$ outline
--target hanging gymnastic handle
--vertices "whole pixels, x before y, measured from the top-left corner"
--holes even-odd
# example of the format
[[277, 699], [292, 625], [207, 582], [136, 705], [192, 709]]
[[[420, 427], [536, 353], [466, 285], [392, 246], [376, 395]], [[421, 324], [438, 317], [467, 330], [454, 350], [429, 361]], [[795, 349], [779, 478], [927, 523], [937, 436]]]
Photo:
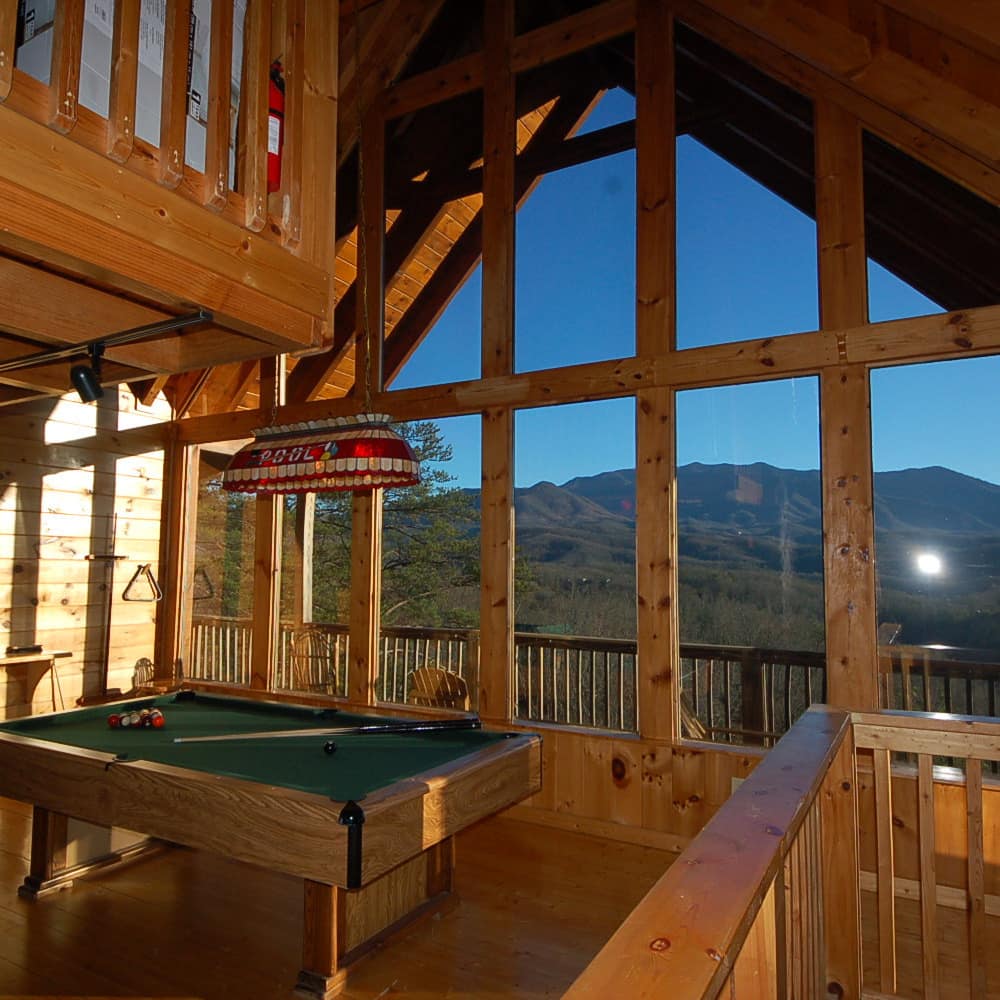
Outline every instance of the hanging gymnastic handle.
[[[124, 590], [122, 597], [123, 601], [146, 602], [159, 602], [164, 595], [151, 569], [151, 564], [146, 563], [139, 566]], [[133, 596], [132, 590], [141, 577], [145, 579], [149, 586], [151, 595], [147, 597]]]

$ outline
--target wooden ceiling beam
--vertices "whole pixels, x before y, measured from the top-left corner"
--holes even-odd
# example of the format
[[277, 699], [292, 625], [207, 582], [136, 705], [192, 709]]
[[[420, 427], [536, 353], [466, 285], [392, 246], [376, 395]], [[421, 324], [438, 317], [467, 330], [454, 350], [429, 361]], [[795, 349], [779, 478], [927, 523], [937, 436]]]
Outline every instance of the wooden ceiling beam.
[[[383, 349], [383, 373], [387, 384], [394, 378], [475, 267], [482, 253], [482, 215], [480, 211], [455, 243], [442, 264], [437, 269], [386, 339]], [[522, 155], [530, 164], [532, 157], [564, 142], [584, 120], [596, 97], [595, 90], [585, 89], [564, 96], [547, 116], [526, 146]], [[514, 203], [520, 206], [530, 193], [540, 176], [520, 172], [515, 175]]]
[[993, 60], [1000, 61], [1000, 13], [995, 0], [965, 0], [955, 3], [943, 3], [939, 0], [880, 0], [882, 6], [896, 11], [935, 30], [944, 36], [953, 38], [969, 48], [979, 52]]
[[[1000, 161], [1000, 108], [884, 45], [874, 45], [868, 37], [798, 0], [773, 0], [765, 6], [748, 4], [741, 0], [702, 0], [702, 5], [869, 98], [928, 130], [994, 170]], [[678, 9], [683, 18], [684, 4]]]
[[384, 0], [374, 15], [374, 21], [363, 29], [361, 40], [361, 61], [364, 71], [360, 80], [355, 70], [355, 24], [341, 22], [345, 28], [341, 53], [341, 87], [339, 97], [338, 149], [337, 164], [342, 165], [351, 149], [356, 147], [359, 97], [357, 88], [360, 84], [360, 104], [363, 110], [369, 108], [390, 81], [398, 75], [429, 29], [443, 4], [443, 0]]
[[[605, 0], [605, 2], [551, 24], [514, 38], [511, 59], [511, 70], [516, 74], [571, 55], [635, 30], [635, 0]], [[388, 88], [383, 98], [383, 109], [387, 118], [399, 117], [436, 103], [482, 88], [485, 77], [483, 52], [477, 52], [402, 81]]]
[[777, 45], [711, 9], [699, 0], [672, 0], [676, 16], [691, 28], [749, 62], [762, 71], [807, 96], [828, 99], [854, 114], [865, 127], [988, 201], [1000, 204], [1000, 172], [985, 165], [982, 161], [967, 154], [936, 133], [907, 119], [854, 86], [852, 81], [840, 80], [816, 68]]
[[[524, 407], [630, 396], [645, 388], [670, 387], [678, 390], [720, 384], [718, 372], [727, 372], [726, 383], [766, 381], [816, 372], [842, 362], [881, 365], [982, 356], [1000, 353], [1000, 305], [866, 325], [845, 330], [814, 331], [677, 351], [646, 357], [635, 357], [504, 376], [377, 393], [372, 400], [376, 412], [390, 412], [400, 421], [435, 419], [478, 413], [489, 407], [506, 406]], [[186, 443], [202, 443], [248, 437], [254, 429], [271, 421], [273, 414], [247, 410], [184, 420], [177, 425], [179, 439]], [[286, 423], [355, 414], [358, 401], [346, 398], [289, 404], [278, 409], [273, 422]], [[845, 358], [838, 353], [838, 343], [845, 344]]]
[[251, 360], [236, 364], [220, 366], [214, 369], [206, 388], [209, 412], [224, 412], [238, 407], [257, 378], [260, 365], [259, 361]]

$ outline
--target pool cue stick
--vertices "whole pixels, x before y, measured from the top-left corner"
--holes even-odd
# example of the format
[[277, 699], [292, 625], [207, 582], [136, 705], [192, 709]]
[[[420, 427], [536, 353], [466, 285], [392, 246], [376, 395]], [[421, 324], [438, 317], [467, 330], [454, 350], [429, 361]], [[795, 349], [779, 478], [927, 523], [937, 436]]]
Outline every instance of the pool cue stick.
[[483, 726], [481, 720], [477, 717], [466, 719], [454, 719], [431, 721], [405, 721], [382, 724], [375, 723], [341, 727], [285, 730], [186, 737], [175, 737], [173, 743], [191, 743], [224, 742], [243, 740], [266, 740], [310, 736], [324, 736], [366, 734], [398, 734], [479, 729]]

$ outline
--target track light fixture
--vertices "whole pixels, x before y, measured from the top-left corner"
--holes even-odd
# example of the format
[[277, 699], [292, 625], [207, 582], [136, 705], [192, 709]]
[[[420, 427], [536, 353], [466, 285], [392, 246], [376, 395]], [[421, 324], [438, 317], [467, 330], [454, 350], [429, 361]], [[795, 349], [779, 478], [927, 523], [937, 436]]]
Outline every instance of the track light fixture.
[[87, 403], [96, 401], [104, 396], [104, 392], [100, 382], [101, 374], [101, 358], [104, 352], [104, 342], [89, 344], [88, 351], [91, 365], [77, 364], [70, 369], [70, 380], [83, 402]]
[[84, 352], [89, 359], [90, 364], [80, 363], [74, 364], [70, 371], [70, 381], [84, 402], [93, 402], [105, 395], [100, 383], [101, 375], [101, 359], [107, 347], [113, 347], [159, 336], [186, 328], [214, 322], [212, 313], [204, 309], [194, 313], [180, 316], [119, 332], [107, 334], [92, 341], [46, 349], [23, 357], [0, 362], [0, 373], [19, 370], [66, 359], [79, 359]]

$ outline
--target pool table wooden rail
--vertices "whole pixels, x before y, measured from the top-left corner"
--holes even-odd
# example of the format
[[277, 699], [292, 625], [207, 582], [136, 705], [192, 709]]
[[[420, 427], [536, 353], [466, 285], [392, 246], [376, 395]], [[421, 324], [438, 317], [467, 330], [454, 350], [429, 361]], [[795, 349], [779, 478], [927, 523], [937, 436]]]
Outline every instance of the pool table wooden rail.
[[[112, 753], [82, 749], [0, 731], [0, 794], [97, 824], [122, 827], [326, 884], [347, 887], [347, 828], [338, 821], [344, 803], [306, 792], [142, 760], [117, 761]], [[540, 738], [526, 733], [495, 744], [372, 794], [361, 801], [366, 816], [363, 827], [362, 884], [369, 883], [429, 847], [538, 790], [541, 784]]]

